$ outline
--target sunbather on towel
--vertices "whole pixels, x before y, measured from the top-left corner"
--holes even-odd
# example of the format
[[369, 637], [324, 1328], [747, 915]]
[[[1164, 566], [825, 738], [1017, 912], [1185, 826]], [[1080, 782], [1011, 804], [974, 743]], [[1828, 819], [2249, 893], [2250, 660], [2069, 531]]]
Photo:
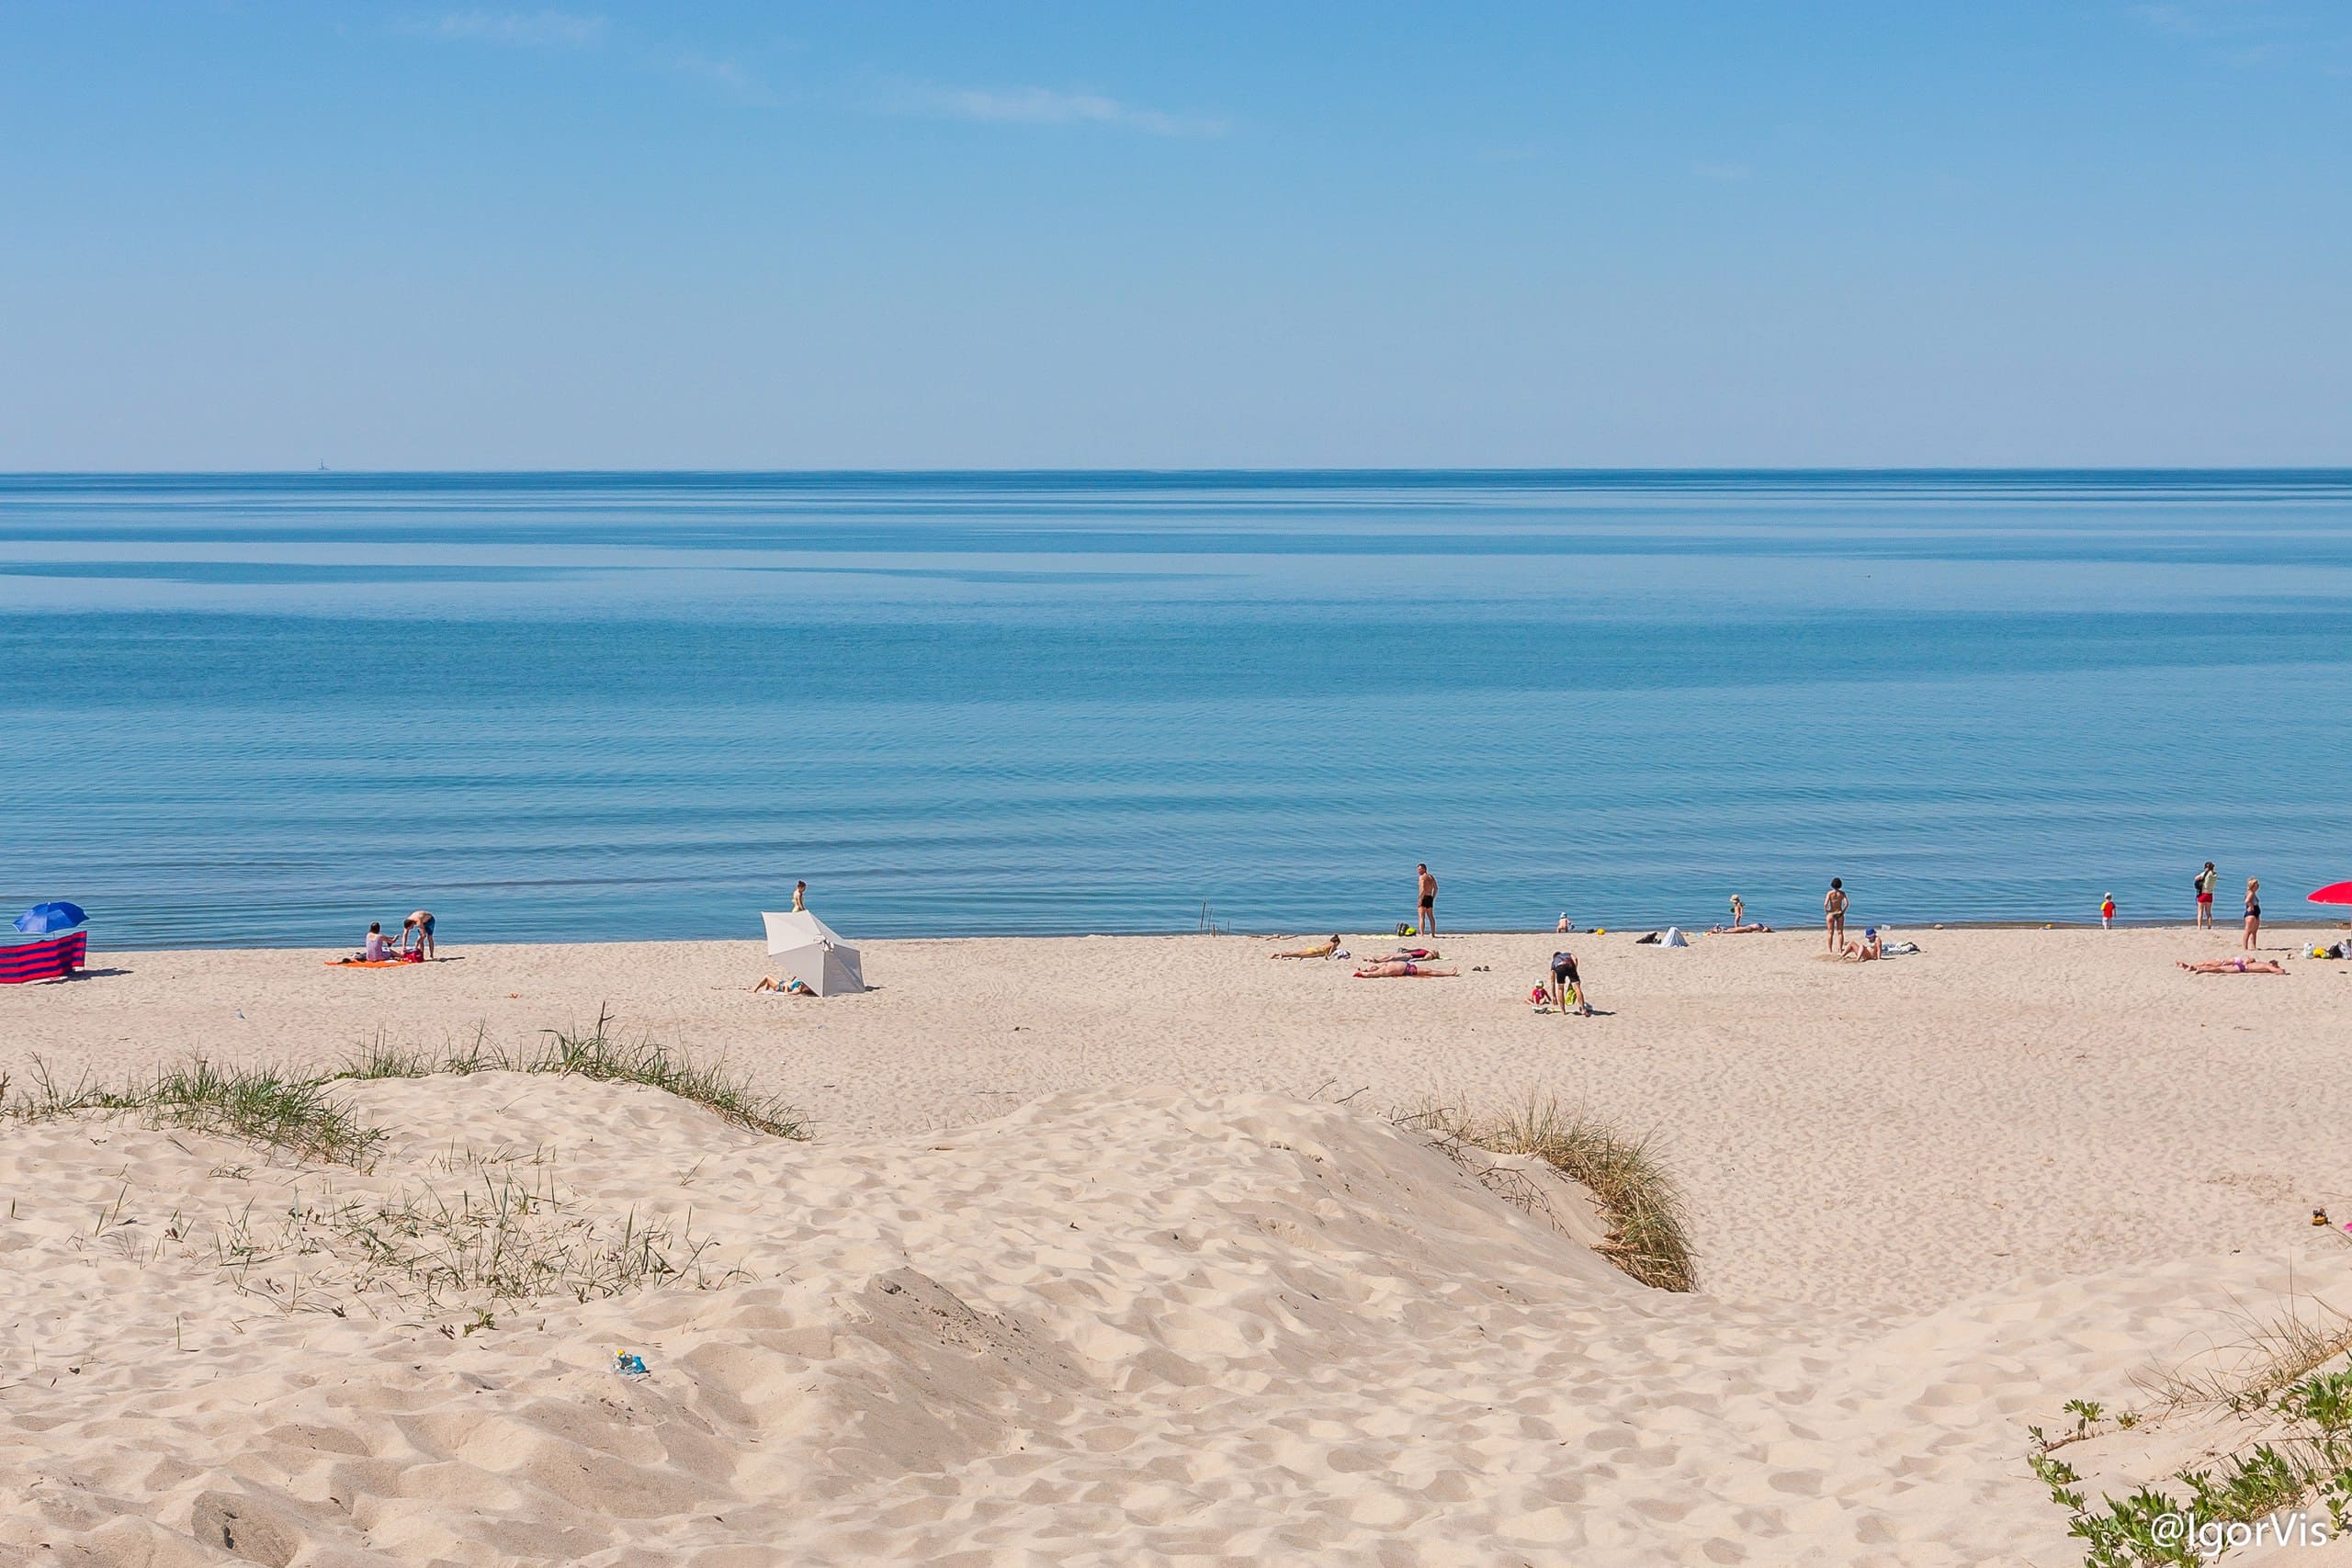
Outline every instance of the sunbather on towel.
[[383, 962], [391, 955], [391, 948], [382, 931], [380, 922], [370, 922], [365, 941], [362, 955], [364, 962], [374, 963]]
[[751, 989], [755, 994], [773, 991], [782, 994], [804, 996], [814, 996], [813, 990], [797, 978], [792, 978], [786, 983], [780, 984], [775, 976], [765, 976]]
[[1453, 977], [1459, 976], [1459, 969], [1437, 968], [1409, 960], [1374, 960], [1353, 972], [1353, 977], [1363, 978], [1399, 977]]
[[1337, 952], [1340, 944], [1340, 938], [1335, 933], [1324, 943], [1298, 950], [1276, 953], [1269, 956], [1277, 959], [1294, 959], [1328, 958]]
[[2192, 963], [2177, 961], [2177, 966], [2193, 974], [2206, 975], [2255, 973], [2284, 975], [2289, 972], [2275, 960], [2234, 959]]
[[1363, 961], [1368, 964], [1400, 962], [1427, 962], [1438, 959], [1442, 954], [1437, 950], [1421, 947], [1409, 948], [1398, 948], [1385, 953], [1367, 956]]
[[1740, 934], [1770, 933], [1774, 928], [1761, 922], [1720, 926], [1710, 927], [1707, 934]]

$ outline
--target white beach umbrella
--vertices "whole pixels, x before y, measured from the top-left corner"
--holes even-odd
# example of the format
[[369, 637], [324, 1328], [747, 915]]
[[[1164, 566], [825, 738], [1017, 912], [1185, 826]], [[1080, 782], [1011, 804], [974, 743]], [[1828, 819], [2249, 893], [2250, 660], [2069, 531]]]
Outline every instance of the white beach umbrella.
[[865, 990], [859, 953], [814, 915], [804, 911], [785, 913], [763, 912], [769, 953], [779, 958], [779, 966], [789, 978], [797, 978], [820, 997]]

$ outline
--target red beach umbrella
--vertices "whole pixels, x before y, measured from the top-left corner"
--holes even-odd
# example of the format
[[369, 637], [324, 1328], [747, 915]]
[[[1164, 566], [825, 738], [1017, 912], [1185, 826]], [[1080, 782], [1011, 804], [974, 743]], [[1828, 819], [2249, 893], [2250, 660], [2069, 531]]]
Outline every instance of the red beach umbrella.
[[2352, 881], [2344, 881], [2323, 887], [2308, 896], [2308, 901], [2324, 904], [2352, 905]]

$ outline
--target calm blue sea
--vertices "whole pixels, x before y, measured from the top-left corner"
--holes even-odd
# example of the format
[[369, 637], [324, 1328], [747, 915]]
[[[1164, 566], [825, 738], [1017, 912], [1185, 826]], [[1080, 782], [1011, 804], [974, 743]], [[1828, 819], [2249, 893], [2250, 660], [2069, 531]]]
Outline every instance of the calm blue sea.
[[368, 919], [433, 908], [446, 942], [744, 936], [806, 876], [815, 908], [849, 934], [1189, 931], [1363, 928], [1410, 918], [1415, 862], [1440, 875], [1442, 926], [1711, 923], [1734, 891], [1775, 922], [1814, 919], [1826, 877], [1842, 874], [1864, 919], [2086, 919], [2112, 890], [2128, 918], [2183, 918], [2196, 865], [2219, 861], [2227, 905], [2258, 874], [2273, 919], [2352, 869], [2352, 472], [664, 474], [0, 477], [0, 903], [81, 901], [100, 945], [353, 943]]

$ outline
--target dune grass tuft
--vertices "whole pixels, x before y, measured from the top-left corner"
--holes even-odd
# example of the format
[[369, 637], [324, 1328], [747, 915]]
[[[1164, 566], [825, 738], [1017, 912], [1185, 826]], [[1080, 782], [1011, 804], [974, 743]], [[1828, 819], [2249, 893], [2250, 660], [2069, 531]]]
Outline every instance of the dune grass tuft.
[[[1458, 1156], [1460, 1144], [1507, 1156], [1532, 1155], [1594, 1195], [1611, 1228], [1599, 1250], [1623, 1273], [1648, 1286], [1676, 1292], [1696, 1289], [1695, 1255], [1690, 1240], [1685, 1201], [1645, 1139], [1629, 1139], [1589, 1114], [1562, 1108], [1556, 1100], [1530, 1100], [1522, 1109], [1498, 1116], [1476, 1117], [1450, 1107], [1431, 1106], [1396, 1120], [1428, 1133]], [[1480, 1170], [1481, 1181], [1524, 1206], [1542, 1201], [1540, 1194], [1530, 1194], [1517, 1171]]]
[[701, 1105], [731, 1124], [775, 1136], [802, 1139], [809, 1136], [803, 1114], [776, 1097], [756, 1089], [721, 1060], [704, 1064], [673, 1054], [648, 1038], [623, 1042], [610, 1034], [610, 1010], [601, 1009], [593, 1032], [545, 1031], [546, 1044], [540, 1054], [514, 1064], [517, 1070], [578, 1076], [600, 1081], [636, 1083], [663, 1091]]
[[2298, 1295], [2280, 1309], [2264, 1313], [2240, 1307], [2225, 1318], [2236, 1330], [2234, 1337], [2217, 1337], [2194, 1359], [2168, 1371], [2142, 1376], [2138, 1383], [2167, 1410], [2220, 1406], [2234, 1413], [2261, 1405], [2280, 1392], [2352, 1351], [2352, 1315], [2319, 1298]]
[[461, 1075], [495, 1070], [579, 1077], [599, 1081], [638, 1083], [698, 1104], [729, 1123], [771, 1135], [804, 1141], [811, 1135], [803, 1113], [781, 1099], [757, 1089], [722, 1060], [699, 1063], [643, 1036], [631, 1041], [616, 1036], [610, 1009], [601, 1009], [593, 1029], [543, 1030], [544, 1043], [537, 1050], [513, 1054], [487, 1044], [481, 1032], [464, 1050], [441, 1056], [390, 1046], [380, 1040], [333, 1077], [357, 1079], [412, 1078], [444, 1073]]
[[497, 1326], [497, 1313], [510, 1306], [566, 1297], [582, 1303], [653, 1287], [722, 1288], [748, 1276], [712, 1260], [718, 1243], [694, 1231], [692, 1214], [606, 1216], [582, 1208], [542, 1167], [523, 1179], [505, 1162], [453, 1191], [404, 1186], [389, 1194], [341, 1198], [330, 1190], [302, 1195], [270, 1224], [257, 1224], [250, 1209], [232, 1218], [213, 1237], [211, 1260], [232, 1288], [290, 1311], [315, 1309], [341, 1314], [353, 1304], [417, 1314], [429, 1321], [457, 1311], [466, 1335]]
[[7, 1080], [0, 1077], [0, 1114], [25, 1122], [89, 1112], [133, 1112], [152, 1124], [233, 1137], [300, 1159], [362, 1168], [382, 1136], [329, 1097], [325, 1079], [299, 1077], [274, 1067], [220, 1068], [202, 1059], [163, 1071], [147, 1083], [122, 1089], [101, 1089], [85, 1078], [67, 1088], [36, 1057], [32, 1089], [12, 1099], [7, 1096]]
[[337, 1082], [401, 1079], [503, 1070], [641, 1084], [696, 1103], [730, 1123], [770, 1135], [804, 1141], [811, 1135], [803, 1114], [785, 1100], [756, 1089], [722, 1062], [699, 1063], [647, 1039], [625, 1041], [612, 1034], [610, 1010], [601, 1010], [593, 1031], [546, 1031], [547, 1043], [537, 1051], [514, 1055], [488, 1045], [481, 1031], [464, 1049], [440, 1055], [394, 1046], [381, 1039], [334, 1073], [307, 1077], [272, 1066], [221, 1068], [199, 1058], [128, 1088], [108, 1088], [84, 1077], [67, 1085], [35, 1057], [30, 1086], [12, 1093], [10, 1077], [0, 1073], [0, 1119], [28, 1122], [82, 1114], [134, 1113], [150, 1123], [234, 1137], [291, 1158], [365, 1168], [385, 1133], [363, 1123], [331, 1094]]

